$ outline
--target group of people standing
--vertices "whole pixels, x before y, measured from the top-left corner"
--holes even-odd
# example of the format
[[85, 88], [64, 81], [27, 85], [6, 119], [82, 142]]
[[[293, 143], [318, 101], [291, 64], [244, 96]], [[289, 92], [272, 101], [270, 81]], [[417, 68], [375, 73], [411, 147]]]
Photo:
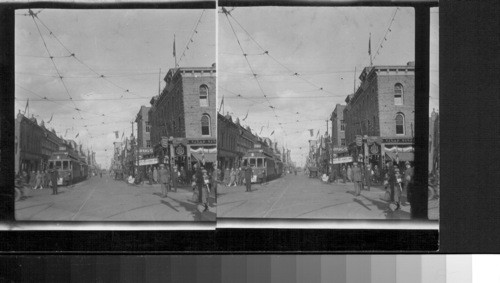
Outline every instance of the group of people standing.
[[53, 191], [52, 195], [58, 194], [57, 187], [57, 183], [59, 176], [57, 168], [54, 169], [33, 171], [29, 172], [24, 170], [18, 174], [17, 178], [21, 187], [36, 190], [41, 190], [45, 188], [49, 188], [52, 187]]
[[[193, 167], [191, 182], [193, 191], [194, 201], [196, 201], [204, 207], [204, 211], [209, 209], [209, 195], [212, 188], [217, 195], [217, 183], [214, 178], [218, 173], [216, 169], [211, 175], [201, 164], [196, 163]], [[162, 198], [166, 198], [169, 191], [170, 192], [176, 192], [180, 182], [183, 183], [187, 180], [186, 175], [187, 175], [183, 167], [179, 171], [175, 165], [171, 169], [164, 164], [160, 164], [158, 171], [155, 166], [151, 171], [150, 185], [151, 183], [151, 178], [157, 183], [161, 184], [161, 190]]]
[[[251, 180], [253, 173], [253, 169], [249, 165], [241, 167], [226, 167], [221, 177], [221, 183], [228, 187], [235, 186], [239, 186], [246, 185], [246, 191], [249, 192], [251, 191]], [[260, 178], [265, 183], [265, 175]]]
[[349, 178], [354, 184], [355, 196], [359, 196], [364, 187], [369, 191], [373, 180], [378, 184], [382, 178], [385, 190], [389, 193], [389, 202], [396, 205], [395, 211], [401, 209], [402, 199], [401, 195], [406, 192], [407, 199], [411, 204], [411, 191], [409, 187], [413, 181], [414, 171], [409, 161], [405, 162], [405, 167], [404, 171], [399, 169], [397, 165], [394, 165], [392, 161], [387, 161], [384, 169], [381, 173], [377, 168], [371, 169], [371, 165], [369, 164], [361, 168], [357, 162], [353, 162], [353, 166], [347, 169], [343, 168], [342, 171], [347, 171], [343, 178], [345, 183], [347, 174]]

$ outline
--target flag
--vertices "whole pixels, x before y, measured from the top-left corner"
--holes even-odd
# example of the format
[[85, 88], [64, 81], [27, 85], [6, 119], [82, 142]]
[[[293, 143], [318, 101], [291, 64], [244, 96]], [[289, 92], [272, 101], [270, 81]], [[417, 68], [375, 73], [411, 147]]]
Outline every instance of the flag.
[[274, 129], [270, 135], [271, 137], [274, 133]]
[[249, 113], [249, 109], [248, 108], [246, 115], [242, 120], [245, 121], [247, 118]]
[[175, 34], [174, 34], [173, 49], [173, 57], [176, 57], [176, 53], [175, 42]]
[[309, 129], [310, 133], [310, 136], [313, 137], [313, 129]]
[[47, 123], [50, 123], [52, 121], [53, 117], [54, 114], [53, 113], [50, 119]]
[[69, 129], [66, 129], [64, 137], [66, 137], [67, 133]]
[[224, 97], [223, 95], [219, 109], [219, 112], [218, 110], [219, 114], [221, 110], [224, 103]]
[[77, 135], [75, 137], [76, 139], [79, 135], [79, 134], [78, 132]]
[[124, 136], [124, 131], [122, 134], [122, 138], [121, 136], [122, 140]]
[[371, 32], [370, 34], [369, 41], [368, 50], [368, 54], [371, 55]]
[[117, 138], [118, 140], [119, 136], [119, 132], [118, 131], [114, 131], [116, 139]]
[[29, 106], [29, 97], [28, 99], [25, 107], [24, 114], [26, 114], [27, 109]]
[[259, 134], [260, 135], [261, 134], [264, 127], [265, 126], [262, 126], [260, 131]]

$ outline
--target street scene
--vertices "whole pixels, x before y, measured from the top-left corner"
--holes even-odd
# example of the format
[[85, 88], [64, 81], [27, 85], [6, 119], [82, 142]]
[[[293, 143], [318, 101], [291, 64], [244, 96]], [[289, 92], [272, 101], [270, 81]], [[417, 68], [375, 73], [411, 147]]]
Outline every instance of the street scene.
[[121, 181], [117, 181], [111, 176], [105, 174], [101, 177], [97, 176], [73, 185], [58, 187], [58, 195], [52, 195], [52, 190], [48, 188], [36, 190], [27, 190], [25, 200], [16, 203], [16, 219], [35, 221], [39, 220], [62, 221], [197, 221], [215, 221], [216, 214], [214, 213], [215, 199], [212, 194], [209, 198], [209, 206], [213, 211], [200, 212], [197, 207], [197, 201], [192, 200], [192, 186], [179, 186], [176, 191], [168, 192], [168, 197], [162, 198], [161, 184], [150, 185], [146, 183], [137, 185], [131, 185]]
[[16, 220], [73, 221], [216, 221], [216, 184], [213, 179], [217, 153], [216, 142], [216, 105], [215, 10], [60, 10], [42, 9], [38, 10], [19, 10], [16, 14], [15, 164]]
[[[218, 61], [219, 85], [217, 177], [219, 182], [217, 218], [300, 218], [323, 219], [412, 219], [412, 206], [427, 206], [429, 219], [439, 219], [439, 151], [438, 10], [431, 11], [429, 121], [429, 185], [416, 186], [414, 182], [415, 118], [415, 19], [414, 9], [373, 7], [355, 8], [221, 7], [219, 11], [219, 54]], [[428, 195], [428, 203], [424, 205], [425, 199], [414, 197], [423, 195], [422, 190]]]

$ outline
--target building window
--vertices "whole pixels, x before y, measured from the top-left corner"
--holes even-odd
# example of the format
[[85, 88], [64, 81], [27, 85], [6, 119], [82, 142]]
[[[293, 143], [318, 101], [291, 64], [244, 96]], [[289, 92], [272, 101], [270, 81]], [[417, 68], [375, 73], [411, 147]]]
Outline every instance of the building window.
[[342, 138], [341, 141], [341, 146], [345, 146], [346, 145], [345, 138]]
[[150, 140], [146, 140], [146, 147], [149, 147], [147, 148], [151, 147], [151, 141]]
[[203, 107], [208, 107], [208, 87], [205, 85], [201, 85], [199, 89], [200, 101], [200, 106]]
[[404, 126], [405, 122], [404, 119], [404, 115], [400, 113], [398, 114], [397, 114], [395, 119], [396, 123], [396, 134], [399, 135], [404, 135]]
[[202, 135], [205, 136], [209, 136], [210, 134], [210, 117], [206, 114], [204, 114], [201, 119], [201, 127]]
[[403, 85], [399, 83], [396, 83], [394, 87], [394, 104], [397, 105], [403, 105]]
[[148, 121], [145, 122], [146, 126], [146, 132], [150, 132], [151, 128], [150, 126], [150, 122]]
[[341, 123], [340, 127], [341, 125], [341, 130], [342, 132], [345, 131], [345, 121], [344, 120], [340, 120], [340, 125]]

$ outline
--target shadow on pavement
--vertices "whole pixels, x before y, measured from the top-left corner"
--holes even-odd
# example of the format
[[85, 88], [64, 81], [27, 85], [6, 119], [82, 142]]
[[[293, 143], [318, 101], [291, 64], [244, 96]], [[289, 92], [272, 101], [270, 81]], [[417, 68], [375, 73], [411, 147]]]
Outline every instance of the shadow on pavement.
[[353, 198], [353, 200], [356, 204], [357, 203], [362, 206], [368, 210], [370, 210], [370, 211], [372, 210], [361, 201], [359, 199]]
[[166, 201], [162, 199], [161, 202], [163, 204], [174, 210], [174, 211], [179, 212], [179, 210], [178, 210], [169, 203]]
[[389, 202], [384, 201], [382, 200], [378, 200], [370, 198], [364, 195], [361, 196], [363, 197], [374, 204], [379, 210], [383, 211], [386, 218], [389, 219], [409, 219], [411, 218], [411, 214], [405, 211], [399, 210], [394, 210], [396, 211], [391, 210], [389, 206]]
[[[216, 217], [215, 213], [209, 210], [202, 212], [199, 211], [197, 207], [198, 207], [198, 203], [192, 203], [184, 202], [173, 199], [171, 200], [175, 201], [187, 211], [189, 211], [194, 221], [215, 221]], [[213, 209], [213, 205], [211, 207], [209, 203], [209, 209]]]

